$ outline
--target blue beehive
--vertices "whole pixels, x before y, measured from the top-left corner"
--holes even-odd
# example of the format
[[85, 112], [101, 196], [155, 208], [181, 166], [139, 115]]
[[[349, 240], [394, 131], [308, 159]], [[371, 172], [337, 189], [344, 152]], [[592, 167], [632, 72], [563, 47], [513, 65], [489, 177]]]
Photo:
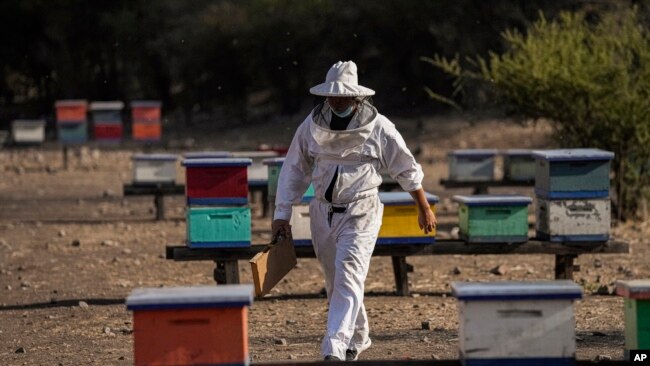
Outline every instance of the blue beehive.
[[60, 123], [57, 125], [59, 137], [59, 141], [64, 144], [84, 144], [87, 140], [87, 125], [84, 121], [84, 123]]
[[535, 192], [537, 196], [549, 199], [561, 199], [592, 198], [609, 197], [609, 185], [610, 161], [614, 158], [614, 153], [597, 149], [561, 149], [559, 150], [542, 150], [532, 151], [536, 161]]
[[538, 365], [571, 366], [575, 364], [575, 320], [573, 310], [573, 301], [582, 297], [581, 287], [570, 280], [523, 282], [510, 281], [486, 283], [452, 282], [453, 295], [458, 299], [459, 317], [459, 351], [462, 364], [466, 366], [495, 366], [508, 365], [525, 366]]

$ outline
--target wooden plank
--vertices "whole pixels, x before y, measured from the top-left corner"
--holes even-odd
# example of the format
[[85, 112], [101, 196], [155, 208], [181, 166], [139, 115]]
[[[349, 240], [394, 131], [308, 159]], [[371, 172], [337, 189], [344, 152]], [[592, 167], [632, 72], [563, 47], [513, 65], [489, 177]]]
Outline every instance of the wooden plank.
[[486, 189], [489, 187], [515, 187], [534, 186], [534, 180], [526, 181], [502, 180], [478, 181], [460, 181], [444, 179], [440, 179], [440, 184], [446, 188], [472, 188], [481, 187]]
[[[577, 245], [531, 240], [525, 243], [516, 244], [500, 243], [467, 243], [463, 241], [442, 239], [432, 244], [403, 244], [379, 245], [374, 248], [373, 256], [414, 256], [437, 255], [468, 255], [491, 254], [497, 255], [516, 254], [539, 254], [572, 255], [603, 253], [629, 253], [629, 244], [622, 241], [611, 240], [605, 243], [583, 243]], [[246, 248], [190, 248], [186, 246], [172, 246], [166, 247], [167, 259], [178, 261], [207, 260], [249, 260], [256, 254], [264, 249], [264, 245], [256, 245]], [[297, 258], [314, 258], [315, 256], [312, 246], [295, 247]]]
[[144, 185], [125, 184], [123, 187], [123, 196], [148, 195], [154, 195], [158, 194], [163, 195], [185, 195], [185, 189], [184, 185], [174, 184], [158, 184]]
[[238, 264], [236, 260], [219, 260], [215, 262], [216, 266], [214, 270], [213, 275], [214, 279], [217, 284], [239, 284], [239, 273]]
[[396, 289], [397, 294], [400, 296], [409, 296], [408, 273], [408, 265], [406, 262], [406, 257], [402, 256], [392, 256], [392, 262], [393, 266]]
[[555, 279], [566, 279], [573, 280], [573, 273], [575, 269], [574, 260], [578, 255], [555, 255]]

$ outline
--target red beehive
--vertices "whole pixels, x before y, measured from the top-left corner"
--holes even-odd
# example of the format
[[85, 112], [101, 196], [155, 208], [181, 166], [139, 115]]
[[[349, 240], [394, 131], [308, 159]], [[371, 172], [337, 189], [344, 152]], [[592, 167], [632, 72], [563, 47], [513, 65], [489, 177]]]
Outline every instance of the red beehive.
[[95, 139], [100, 140], [122, 140], [123, 129], [122, 124], [96, 124], [94, 127], [94, 135]]
[[248, 188], [247, 169], [252, 163], [251, 159], [218, 158], [216, 159], [184, 159], [182, 164], [186, 169], [186, 196], [188, 204], [201, 205], [242, 205], [248, 203]]
[[87, 120], [87, 113], [88, 105], [86, 100], [60, 100], [55, 102], [56, 117], [57, 123], [72, 123], [76, 124], [81, 123], [85, 123]]
[[247, 306], [252, 305], [252, 285], [225, 285], [216, 287], [212, 286], [136, 289], [128, 297], [126, 301], [127, 309], [133, 311], [133, 325], [135, 365], [247, 365], [249, 361], [247, 322]]
[[161, 107], [162, 103], [158, 101], [133, 101], [131, 104], [132, 115], [132, 119], [134, 123], [139, 122], [160, 122], [161, 118]]

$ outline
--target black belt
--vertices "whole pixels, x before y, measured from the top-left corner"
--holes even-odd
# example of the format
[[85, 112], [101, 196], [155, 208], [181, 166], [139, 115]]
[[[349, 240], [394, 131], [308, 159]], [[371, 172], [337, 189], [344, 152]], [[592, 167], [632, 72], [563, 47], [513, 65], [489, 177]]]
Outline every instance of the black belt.
[[331, 228], [331, 224], [332, 218], [334, 213], [345, 213], [347, 208], [345, 207], [338, 206], [334, 206], [330, 205], [329, 207], [328, 216], [328, 224]]

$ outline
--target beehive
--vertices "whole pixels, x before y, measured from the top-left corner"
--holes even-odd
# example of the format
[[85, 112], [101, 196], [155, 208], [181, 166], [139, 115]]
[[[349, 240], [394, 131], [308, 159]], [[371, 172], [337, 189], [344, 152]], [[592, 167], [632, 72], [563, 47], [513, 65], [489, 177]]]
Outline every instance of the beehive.
[[468, 282], [452, 282], [453, 295], [458, 299], [459, 317], [459, 351], [462, 364], [466, 366], [485, 365], [574, 365], [576, 348], [575, 341], [575, 322], [573, 310], [573, 301], [582, 297], [580, 286], [569, 280], [556, 281], [470, 283]]
[[249, 365], [247, 315], [247, 307], [252, 305], [253, 285], [222, 285], [209, 286], [135, 289], [126, 299], [127, 309], [133, 311], [133, 330], [135, 365], [232, 365]]
[[45, 138], [45, 120], [13, 120], [11, 127], [11, 133], [12, 141], [16, 144], [40, 144], [44, 142]]
[[495, 157], [498, 150], [490, 149], [466, 149], [462, 150], [455, 150], [448, 153], [449, 175], [449, 180], [461, 182], [488, 181], [494, 180], [494, 173]]
[[595, 149], [562, 149], [558, 150], [542, 150], [532, 151], [536, 161], [535, 192], [537, 196], [547, 199], [558, 199], [595, 198], [608, 197], [610, 186], [609, 178], [610, 168], [610, 160], [615, 156], [612, 152]]
[[[409, 193], [405, 192], [380, 192], [379, 197], [384, 206], [383, 211], [382, 222], [377, 241], [377, 245], [413, 243], [434, 243], [436, 230], [425, 235], [418, 223], [418, 210], [415, 202]], [[435, 213], [435, 204], [439, 201], [438, 197], [427, 192], [425, 196], [433, 212]]]
[[92, 116], [94, 136], [95, 140], [102, 142], [117, 142], [121, 141], [123, 134], [123, 130], [122, 111], [124, 107], [124, 103], [119, 101], [112, 101], [108, 102], [104, 101], [102, 102], [91, 102], [89, 108]]
[[132, 156], [133, 166], [133, 184], [173, 184], [176, 179], [176, 170], [177, 156], [173, 154], [136, 154]]
[[246, 158], [251, 159], [251, 164], [248, 168], [248, 181], [251, 186], [266, 186], [268, 183], [268, 168], [264, 165], [263, 160], [270, 158], [277, 157], [278, 153], [274, 151], [239, 151], [235, 152], [232, 152], [234, 158]]
[[73, 124], [86, 123], [87, 121], [87, 115], [88, 105], [86, 100], [60, 100], [55, 102], [55, 109], [56, 119], [58, 124], [64, 124], [69, 123]]
[[133, 101], [131, 104], [132, 126], [132, 134], [133, 140], [142, 141], [157, 141], [161, 139], [162, 133], [161, 106], [163, 104], [159, 101]]
[[249, 206], [239, 206], [235, 207], [188, 207], [186, 213], [188, 247], [215, 248], [238, 247], [248, 247], [251, 243], [251, 211]]
[[609, 237], [611, 222], [610, 198], [576, 199], [558, 199], [552, 200], [536, 197], [536, 218], [535, 222], [538, 239], [560, 242], [579, 242], [583, 241], [592, 242], [607, 241]]
[[452, 198], [459, 203], [459, 212], [458, 210], [460, 234], [463, 239], [469, 242], [497, 243], [506, 242], [512, 243], [519, 242], [526, 242], [528, 238], [528, 206], [532, 201], [531, 197], [515, 195], [479, 195], [469, 196], [457, 195]]
[[624, 297], [625, 335], [625, 358], [629, 360], [629, 351], [642, 349], [646, 350], [650, 349], [650, 279], [644, 279], [642, 280], [617, 281], [616, 286], [616, 294]]
[[219, 159], [184, 159], [182, 163], [186, 170], [186, 196], [188, 204], [197, 205], [243, 205], [248, 203], [248, 189], [247, 168], [251, 163], [251, 159], [221, 158]]
[[504, 172], [504, 180], [522, 182], [534, 181], [535, 178], [536, 168], [535, 160], [532, 154], [532, 150], [518, 149], [510, 149], [503, 152]]

